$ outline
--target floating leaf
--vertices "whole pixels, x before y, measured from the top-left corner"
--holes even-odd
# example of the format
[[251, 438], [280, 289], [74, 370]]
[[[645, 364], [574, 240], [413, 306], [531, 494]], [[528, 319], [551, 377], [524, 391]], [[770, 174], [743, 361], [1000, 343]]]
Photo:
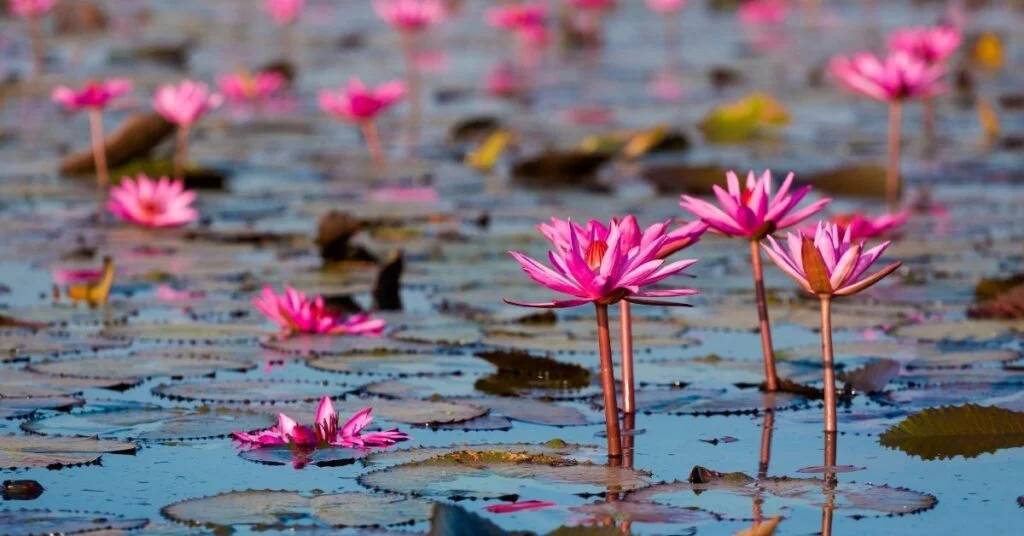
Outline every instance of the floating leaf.
[[547, 357], [537, 357], [524, 352], [502, 352], [498, 351], [475, 354], [480, 358], [491, 363], [498, 368], [498, 372], [478, 380], [474, 385], [476, 389], [483, 392], [500, 396], [510, 396], [526, 394], [532, 391], [560, 391], [584, 389], [591, 385], [590, 371], [577, 365], [562, 363]]
[[241, 380], [239, 381], [214, 381], [168, 384], [162, 384], [152, 389], [153, 394], [174, 400], [242, 404], [271, 404], [295, 402], [316, 402], [324, 396], [340, 396], [347, 392], [345, 388], [325, 382], [301, 381], [273, 381]]
[[317, 448], [312, 450], [296, 449], [285, 446], [270, 446], [241, 451], [239, 455], [242, 459], [266, 465], [290, 465], [298, 469], [311, 465], [319, 467], [335, 467], [349, 465], [368, 454], [366, 450], [335, 447]]
[[476, 406], [485, 407], [493, 413], [501, 415], [513, 420], [535, 424], [554, 426], [573, 426], [591, 424], [592, 421], [576, 408], [558, 405], [531, 399], [515, 398], [485, 398], [454, 399]]
[[882, 391], [887, 384], [899, 374], [900, 370], [899, 362], [887, 359], [873, 361], [858, 369], [841, 373], [838, 379], [848, 384], [855, 390], [868, 393]]
[[362, 461], [370, 468], [420, 462], [434, 458], [473, 449], [510, 454], [520, 454], [526, 456], [547, 456], [565, 458], [580, 462], [594, 462], [606, 460], [606, 456], [603, 450], [593, 445], [583, 445], [568, 443], [559, 439], [553, 439], [545, 443], [503, 443], [476, 445], [455, 445], [444, 447], [423, 447], [374, 452]]
[[465, 160], [465, 164], [481, 172], [489, 172], [495, 165], [508, 145], [512, 142], [514, 138], [512, 133], [504, 130], [496, 130], [489, 135], [478, 147], [466, 155]]
[[270, 330], [256, 326], [239, 324], [182, 323], [132, 323], [124, 325], [107, 327], [100, 333], [104, 336], [120, 340], [130, 339], [166, 343], [195, 344], [242, 344], [255, 342], [261, 337], [271, 334]]
[[992, 339], [1007, 335], [1024, 332], [1024, 320], [973, 320], [961, 322], [925, 323], [904, 325], [895, 329], [894, 333], [896, 337], [915, 339], [923, 341], [938, 341], [945, 340], [956, 341]]
[[378, 527], [408, 524], [429, 519], [431, 503], [423, 499], [381, 494], [371, 494], [355, 492], [307, 496], [292, 491], [246, 490], [187, 500], [164, 507], [161, 511], [163, 515], [174, 521], [215, 528], [228, 528], [239, 525], [248, 526], [255, 530], [282, 530], [308, 528], [349, 527]]
[[712, 110], [700, 123], [699, 127], [707, 140], [712, 143], [739, 143], [748, 141], [761, 129], [765, 127], [785, 125], [789, 123], [789, 114], [785, 107], [770, 95], [757, 92], [736, 101], [721, 105]]
[[1024, 446], [1024, 412], [1017, 412], [1001, 408], [968, 404], [961, 406], [952, 406], [926, 409], [910, 416], [881, 435], [879, 439], [880, 444], [926, 460], [945, 459], [960, 456], [970, 458], [1004, 449]]
[[98, 462], [102, 453], [127, 454], [134, 454], [137, 448], [135, 443], [109, 440], [102, 440], [85, 437], [56, 437], [0, 435], [0, 468], [10, 469], [33, 468], [47, 468], [51, 469]]
[[242, 372], [255, 368], [255, 364], [245, 361], [236, 361], [212, 357], [181, 355], [162, 355], [143, 351], [126, 357], [101, 357], [40, 363], [30, 366], [30, 370], [67, 378], [89, 378], [135, 382], [159, 376], [169, 376], [173, 378], [179, 378], [211, 375], [219, 371], [235, 371]]
[[13, 329], [0, 329], [0, 360], [5, 362], [9, 361], [24, 360], [34, 357], [77, 352], [94, 351], [106, 348], [113, 348], [126, 346], [126, 342], [82, 335], [66, 331], [56, 330], [36, 330], [20, 328]]
[[125, 388], [137, 383], [135, 379], [128, 381], [113, 379], [74, 378], [55, 376], [23, 369], [5, 369], [0, 378], [0, 398], [18, 398], [60, 396], [76, 394], [87, 388]]
[[83, 405], [86, 401], [78, 398], [62, 396], [50, 396], [48, 397], [22, 398], [0, 398], [0, 419], [20, 418], [29, 416], [39, 410], [47, 409], [50, 410], [68, 410], [73, 407]]
[[[698, 415], [754, 413], [770, 409], [780, 410], [793, 409], [808, 404], [808, 400], [800, 395], [783, 392], [768, 393], [753, 389], [709, 389], [689, 387], [682, 389], [644, 389], [636, 391], [635, 397], [637, 411], [677, 415]], [[603, 401], [596, 397], [592, 401], [598, 408], [603, 407]]]
[[847, 166], [814, 174], [807, 179], [808, 183], [813, 184], [815, 190], [827, 194], [843, 196], [874, 198], [885, 198], [885, 180], [886, 170], [882, 166], [865, 164]]
[[314, 369], [332, 372], [366, 375], [378, 375], [402, 377], [407, 376], [440, 376], [471, 373], [477, 374], [494, 372], [494, 368], [485, 361], [472, 356], [457, 354], [390, 352], [376, 352], [374, 353], [318, 357], [306, 362], [308, 366]]
[[148, 525], [148, 519], [128, 519], [112, 514], [96, 512], [70, 511], [35, 509], [2, 509], [0, 513], [0, 525], [7, 536], [26, 536], [66, 534], [99, 533], [99, 531], [131, 531]]
[[605, 519], [612, 519], [634, 523], [669, 524], [683, 526], [694, 525], [716, 520], [716, 516], [708, 511], [692, 507], [678, 507], [652, 503], [646, 503], [628, 501], [600, 502], [579, 506], [570, 507], [570, 511], [588, 516], [593, 523]]
[[510, 430], [513, 426], [512, 421], [506, 417], [492, 414], [488, 414], [470, 420], [454, 423], [440, 424], [432, 425], [434, 429], [443, 430], [474, 431], [505, 431]]
[[69, 414], [31, 421], [22, 425], [23, 429], [34, 433], [48, 435], [72, 435], [93, 436], [112, 439], [130, 439], [140, 441], [161, 441], [186, 440], [225, 437], [236, 431], [254, 431], [269, 428], [276, 422], [272, 417], [264, 413], [249, 412], [226, 408], [210, 408], [202, 407], [196, 410], [179, 408], [142, 408], [128, 407], [105, 411], [93, 411]]
[[272, 337], [261, 340], [261, 345], [270, 350], [297, 357], [318, 356], [333, 356], [357, 353], [378, 352], [416, 352], [423, 351], [423, 346], [384, 338], [369, 337], [298, 335], [284, 338]]

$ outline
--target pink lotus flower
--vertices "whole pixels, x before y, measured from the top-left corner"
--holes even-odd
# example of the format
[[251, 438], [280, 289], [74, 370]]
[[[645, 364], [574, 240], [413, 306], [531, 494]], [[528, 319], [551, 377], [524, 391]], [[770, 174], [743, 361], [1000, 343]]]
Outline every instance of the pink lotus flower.
[[347, 87], [335, 93], [328, 91], [322, 91], [319, 96], [319, 103], [323, 110], [341, 119], [355, 123], [359, 123], [371, 120], [379, 114], [402, 99], [405, 93], [405, 85], [402, 81], [396, 80], [381, 84], [374, 88], [365, 86], [359, 78], [351, 78]]
[[378, 16], [399, 30], [409, 32], [417, 32], [443, 20], [447, 14], [442, 0], [374, 0], [374, 9]]
[[661, 14], [670, 14], [681, 10], [686, 7], [688, 0], [646, 0], [646, 4], [651, 11]]
[[287, 80], [280, 72], [266, 71], [252, 75], [242, 72], [224, 75], [218, 78], [218, 85], [220, 90], [229, 100], [238, 102], [257, 101], [265, 100], [278, 92], [285, 87]]
[[864, 252], [864, 243], [853, 244], [850, 229], [843, 233], [836, 224], [820, 223], [812, 239], [801, 233], [787, 233], [787, 250], [780, 246], [772, 237], [768, 237], [769, 245], [761, 245], [775, 264], [800, 284], [806, 291], [819, 296], [845, 296], [857, 293], [873, 285], [901, 266], [902, 262], [895, 262], [868, 276], [864, 274], [887, 248], [891, 242], [886, 242]]
[[488, 23], [493, 27], [509, 31], [515, 32], [526, 41], [531, 42], [535, 41], [537, 29], [544, 31], [547, 23], [548, 15], [547, 6], [541, 3], [526, 3], [522, 4], [512, 4], [496, 7], [488, 11], [487, 18]]
[[819, 200], [799, 210], [793, 210], [810, 190], [810, 186], [801, 187], [791, 194], [790, 190], [794, 174], [789, 174], [778, 192], [772, 197], [772, 174], [767, 170], [757, 179], [752, 171], [748, 173], [745, 187], [741, 189], [738, 177], [731, 171], [727, 173], [728, 192], [716, 184], [713, 188], [721, 208], [703, 200], [686, 195], [682, 196], [681, 206], [706, 222], [714, 231], [729, 236], [742, 236], [756, 241], [773, 231], [797, 224], [825, 208], [831, 199]]
[[610, 9], [615, 6], [617, 0], [569, 0], [570, 4], [577, 8], [592, 10], [605, 10]]
[[345, 317], [326, 308], [323, 298], [318, 296], [311, 300], [303, 293], [287, 286], [283, 295], [277, 295], [268, 284], [263, 290], [262, 295], [253, 299], [253, 305], [268, 318], [280, 326], [284, 335], [300, 333], [312, 334], [377, 335], [382, 333], [386, 324], [384, 320], [373, 317], [367, 314], [356, 314]]
[[487, 73], [484, 83], [484, 87], [488, 94], [501, 98], [508, 98], [517, 96], [524, 90], [524, 82], [517, 69], [513, 65], [503, 62], [498, 64]]
[[57, 0], [8, 0], [8, 6], [11, 13], [19, 17], [28, 18], [40, 17], [48, 13], [55, 5]]
[[567, 220], [551, 217], [551, 223], [542, 223], [536, 227], [556, 248], [565, 251], [571, 247], [572, 231], [576, 233], [581, 247], [587, 250], [592, 242], [609, 240], [612, 228], [618, 228], [623, 248], [645, 247], [657, 239], [665, 238], [664, 244], [655, 254], [655, 258], [664, 258], [699, 241], [702, 234], [708, 229], [708, 225], [701, 221], [690, 222], [669, 233], [669, 221], [654, 224], [642, 230], [635, 216], [629, 215], [624, 218], [613, 218], [608, 226], [597, 220], [589, 220], [585, 228]]
[[884, 62], [872, 54], [865, 52], [855, 54], [850, 58], [838, 56], [832, 59], [829, 70], [842, 86], [854, 92], [882, 101], [891, 101], [934, 96], [946, 90], [940, 82], [946, 69], [940, 65], [929, 65], [903, 51], [895, 51], [885, 58]]
[[81, 283], [98, 281], [103, 275], [103, 269], [54, 269], [52, 272], [52, 277], [55, 284], [62, 285], [68, 285]]
[[778, 24], [784, 22], [788, 13], [788, 9], [784, 1], [780, 0], [749, 0], [740, 5], [738, 12], [739, 19], [742, 23], [754, 26], [770, 24]]
[[152, 102], [154, 107], [158, 113], [170, 122], [180, 126], [186, 127], [191, 125], [202, 116], [220, 106], [224, 98], [219, 94], [211, 92], [206, 84], [185, 80], [177, 86], [171, 85], [164, 85], [157, 89]]
[[440, 201], [440, 196], [436, 188], [430, 187], [416, 187], [408, 186], [406, 187], [390, 187], [378, 188], [370, 191], [367, 195], [367, 200], [380, 203], [435, 203]]
[[314, 425], [308, 427], [301, 425], [283, 413], [278, 414], [278, 426], [252, 434], [244, 432], [233, 432], [233, 438], [247, 448], [258, 448], [270, 446], [286, 445], [307, 449], [334, 447], [365, 449], [373, 447], [386, 447], [409, 439], [408, 435], [396, 429], [380, 432], [363, 433], [364, 429], [372, 422], [372, 408], [366, 408], [353, 415], [344, 425], [339, 427], [339, 418], [329, 397], [325, 397], [319, 402], [316, 412]]
[[303, 9], [305, 4], [305, 0], [266, 0], [265, 9], [271, 16], [276, 24], [280, 26], [286, 26], [293, 23], [297, 20]]
[[[859, 213], [841, 214], [834, 215], [829, 219], [829, 223], [835, 224], [841, 233], [849, 230], [852, 239], [874, 238], [899, 227], [906, 221], [909, 215], [906, 211], [902, 213], [883, 215], [873, 219]], [[805, 235], [812, 236], [816, 233], [817, 225], [801, 229]]]
[[944, 62], [961, 45], [962, 37], [960, 31], [953, 26], [942, 25], [931, 27], [905, 28], [896, 31], [890, 36], [889, 43], [890, 50], [902, 51], [928, 64], [935, 64]]
[[107, 207], [109, 211], [123, 221], [146, 227], [158, 228], [182, 226], [198, 219], [198, 213], [190, 206], [196, 197], [194, 192], [184, 190], [184, 182], [180, 180], [172, 181], [165, 177], [155, 181], [143, 174], [139, 174], [136, 180], [126, 177], [121, 180], [120, 185], [111, 189]]
[[111, 101], [128, 93], [133, 89], [133, 84], [130, 80], [122, 79], [110, 79], [102, 82], [89, 82], [81, 90], [75, 90], [65, 86], [57, 87], [52, 94], [53, 101], [61, 105], [68, 111], [77, 111], [83, 109], [102, 109]]
[[535, 500], [527, 500], [513, 503], [499, 504], [491, 505], [483, 508], [489, 512], [497, 514], [512, 513], [521, 511], [541, 509], [557, 506], [555, 502]]
[[568, 246], [562, 249], [555, 240], [556, 250], [548, 253], [553, 269], [545, 266], [519, 252], [509, 252], [520, 264], [524, 272], [536, 282], [555, 291], [570, 295], [571, 299], [537, 303], [526, 303], [504, 299], [509, 304], [527, 307], [550, 308], [574, 307], [589, 303], [605, 306], [624, 299], [635, 303], [655, 305], [680, 305], [656, 299], [694, 295], [699, 291], [685, 288], [666, 290], [643, 290], [645, 286], [652, 285], [681, 272], [697, 261], [684, 260], [667, 264], [657, 255], [668, 244], [669, 236], [664, 232], [667, 224], [640, 237], [623, 232], [628, 225], [612, 225], [606, 237], [600, 237], [598, 232], [587, 238], [577, 226], [567, 222]]

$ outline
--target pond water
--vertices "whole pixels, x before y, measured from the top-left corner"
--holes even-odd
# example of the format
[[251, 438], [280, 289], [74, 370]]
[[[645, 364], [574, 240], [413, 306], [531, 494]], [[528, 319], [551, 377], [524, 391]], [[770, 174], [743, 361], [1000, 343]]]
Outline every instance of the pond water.
[[[813, 388], [797, 393], [765, 394], [748, 250], [742, 240], [710, 235], [678, 255], [700, 261], [672, 284], [700, 289], [687, 309], [633, 306], [639, 413], [628, 427], [624, 463], [607, 465], [596, 331], [590, 307], [544, 313], [503, 304], [502, 297], [535, 302], [552, 297], [524, 276], [508, 249], [541, 258], [550, 246], [533, 227], [553, 216], [582, 220], [634, 213], [643, 224], [691, 216], [678, 208], [679, 193], [707, 194], [725, 169], [773, 169], [778, 181], [790, 171], [821, 186], [810, 197], [835, 197], [827, 213], [884, 214], [879, 164], [885, 161], [886, 106], [840, 93], [821, 71], [833, 54], [882, 48], [881, 37], [896, 27], [934, 23], [946, 14], [946, 2], [825, 2], [818, 19], [792, 5], [784, 23], [754, 28], [737, 23], [734, 2], [692, 2], [680, 15], [675, 49], [665, 46], [667, 26], [637, 1], [625, 1], [605, 18], [602, 48], [565, 50], [554, 45], [532, 57], [483, 22], [491, 2], [469, 1], [416, 41], [423, 120], [413, 129], [408, 101], [383, 114], [377, 124], [389, 159], [383, 166], [370, 161], [357, 130], [320, 112], [316, 94], [358, 76], [374, 84], [406, 75], [400, 39], [365, 2], [309, 0], [298, 25], [282, 32], [253, 1], [95, 2], [111, 16], [102, 32], [66, 30], [47, 38], [46, 74], [32, 78], [24, 25], [0, 17], [0, 210], [0, 471], [4, 480], [38, 482], [41, 495], [5, 483], [0, 533], [204, 534], [290, 531], [459, 534], [733, 534], [780, 515], [775, 534], [1015, 534], [1024, 505], [1021, 293], [1005, 293], [1024, 270], [1021, 11], [1004, 2], [960, 13], [966, 40], [950, 68], [971, 81], [937, 99], [937, 140], [931, 148], [921, 141], [921, 106], [905, 106], [903, 158], [908, 217], [884, 258], [905, 262], [898, 272], [863, 294], [836, 302], [833, 321], [840, 374], [867, 367], [877, 392], [846, 388], [840, 404], [836, 483], [824, 482], [819, 312], [786, 275], [768, 263], [765, 275], [781, 376]], [[92, 176], [58, 172], [63, 157], [90, 147], [88, 118], [62, 112], [48, 98], [54, 86], [116, 76], [133, 78], [136, 90], [103, 114], [108, 134], [135, 113], [151, 111], [149, 96], [158, 84], [258, 68], [286, 55], [296, 75], [288, 91], [256, 110], [230, 103], [193, 127], [188, 185], [197, 186], [200, 221], [184, 228], [147, 230], [96, 213], [98, 198]], [[342, 419], [372, 405], [377, 429], [400, 428], [412, 438], [391, 449], [317, 451], [301, 464], [281, 448], [240, 452], [229, 433], [269, 428], [280, 410], [308, 424], [320, 397], [332, 396]], [[332, 306], [371, 309], [388, 324], [382, 337], [280, 336], [250, 302], [264, 285], [325, 295]], [[757, 92], [771, 95], [786, 110], [786, 124], [759, 128], [739, 143], [716, 144], [697, 126], [713, 108]], [[96, 308], [72, 301], [57, 274], [100, 267], [109, 256], [116, 274], [107, 301]], [[990, 408], [974, 420], [939, 417], [918, 436], [889, 441], [882, 434], [922, 410], [967, 404]], [[587, 137], [648, 129], [665, 124], [685, 140], [627, 157], [619, 142]], [[515, 99], [499, 99], [483, 90], [485, 74], [502, 60], [527, 67], [529, 86]], [[462, 163], [497, 128], [515, 139], [487, 172]], [[320, 252], [347, 230], [332, 210], [358, 220], [360, 229], [346, 245], [363, 258], [327, 264]], [[398, 308], [377, 274], [400, 254], [402, 273]], [[968, 318], [967, 310], [1002, 293], [1008, 296], [999, 318]], [[145, 161], [113, 169], [151, 169], [174, 150], [170, 135]], [[553, 504], [505, 514], [487, 508], [529, 499]], [[998, 131], [985, 127], [980, 108], [998, 116]], [[548, 166], [532, 160], [546, 149], [558, 149]], [[168, 52], [184, 45], [184, 63]]]

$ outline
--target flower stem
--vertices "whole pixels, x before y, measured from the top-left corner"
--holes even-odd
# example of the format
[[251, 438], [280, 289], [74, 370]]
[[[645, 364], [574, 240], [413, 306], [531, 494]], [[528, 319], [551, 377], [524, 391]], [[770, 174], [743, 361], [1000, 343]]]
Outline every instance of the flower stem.
[[751, 240], [750, 247], [758, 315], [766, 384], [766, 390], [770, 392], [778, 390], [779, 382], [776, 370], [772, 341], [771, 331], [763, 278], [763, 269], [758, 241]]
[[373, 161], [376, 165], [381, 166], [385, 163], [386, 158], [381, 146], [377, 128], [373, 120], [368, 120], [361, 123], [362, 133]]
[[622, 435], [623, 451], [623, 467], [630, 469], [633, 468], [633, 463], [636, 437], [635, 430], [636, 417], [635, 413], [627, 413], [623, 415], [623, 431]]
[[902, 102], [895, 100], [890, 103], [888, 150], [888, 162], [886, 178], [886, 196], [890, 211], [896, 213], [899, 209], [899, 199], [901, 191], [900, 162], [902, 111]]
[[185, 176], [185, 171], [187, 163], [187, 157], [189, 142], [190, 127], [187, 125], [181, 125], [178, 130], [178, 136], [176, 142], [176, 148], [174, 156], [173, 166], [174, 178], [178, 180], [183, 180]]
[[936, 138], [936, 113], [934, 97], [927, 97], [922, 100], [923, 114], [923, 134], [926, 151], [930, 151], [935, 146]]
[[[835, 470], [826, 471], [825, 481], [823, 485], [823, 493], [827, 498], [822, 510], [822, 523], [821, 536], [831, 536], [832, 532], [833, 518], [833, 514], [835, 507], [835, 490], [838, 483]], [[834, 432], [825, 432], [825, 464], [826, 468], [834, 468], [836, 466], [837, 434]]]
[[608, 457], [613, 458], [621, 458], [622, 453], [618, 417], [617, 398], [615, 386], [614, 371], [612, 360], [608, 313], [608, 305], [595, 303], [598, 328], [598, 338], [600, 355], [602, 387], [603, 391], [608, 450]]
[[27, 18], [28, 34], [29, 34], [33, 71], [33, 76], [39, 76], [44, 73], [45, 65], [45, 48], [41, 21], [38, 16], [30, 16]]
[[666, 31], [665, 41], [666, 51], [666, 61], [668, 70], [671, 71], [676, 65], [678, 61], [677, 55], [680, 42], [680, 26], [678, 13], [670, 13], [665, 17]]
[[99, 108], [89, 108], [89, 114], [92, 148], [95, 167], [97, 175], [97, 183], [100, 190], [105, 189], [109, 182], [109, 173], [106, 158], [106, 152], [102, 118], [102, 110]]
[[770, 462], [774, 423], [774, 411], [770, 409], [765, 412], [762, 428], [758, 474], [758, 479], [763, 479], [767, 477]]
[[421, 119], [420, 78], [418, 69], [415, 60], [415, 49], [414, 34], [410, 32], [402, 32], [402, 46], [405, 57], [406, 77], [410, 106], [410, 113], [408, 127], [409, 129], [408, 133], [410, 143], [414, 145], [418, 136], [418, 132]]
[[631, 321], [631, 304], [625, 300], [620, 300], [620, 328], [622, 371], [623, 413], [632, 415], [635, 411], [635, 403], [633, 357], [633, 341]]
[[832, 339], [831, 316], [831, 296], [821, 296], [821, 332], [824, 378], [825, 434], [837, 432], [835, 377]]

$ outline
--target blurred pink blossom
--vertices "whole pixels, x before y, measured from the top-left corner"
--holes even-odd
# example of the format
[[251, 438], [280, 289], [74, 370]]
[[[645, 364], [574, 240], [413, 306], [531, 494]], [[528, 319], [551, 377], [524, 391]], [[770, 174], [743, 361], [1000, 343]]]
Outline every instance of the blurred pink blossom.
[[211, 93], [208, 86], [204, 83], [198, 83], [190, 80], [186, 80], [177, 85], [165, 85], [158, 88], [153, 98], [153, 105], [156, 111], [167, 120], [179, 126], [188, 127], [201, 117], [219, 106], [223, 103], [223, 96], [217, 93]]

